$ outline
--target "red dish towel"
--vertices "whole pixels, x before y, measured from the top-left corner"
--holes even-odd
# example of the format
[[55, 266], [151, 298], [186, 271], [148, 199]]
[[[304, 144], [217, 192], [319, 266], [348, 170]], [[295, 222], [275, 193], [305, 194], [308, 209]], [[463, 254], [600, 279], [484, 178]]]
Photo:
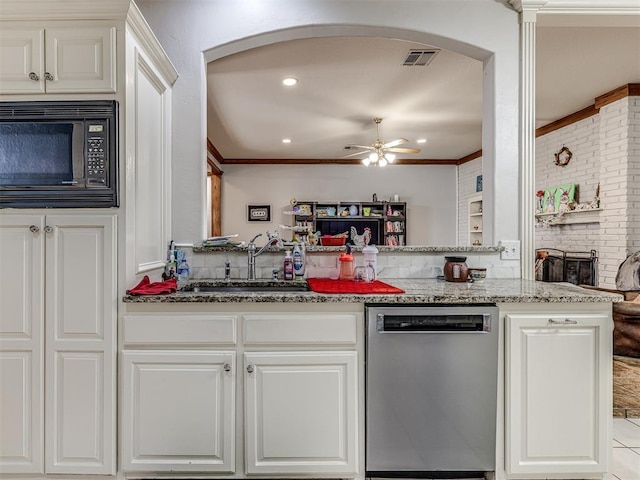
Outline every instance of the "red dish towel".
[[307, 281], [311, 289], [317, 293], [343, 293], [366, 294], [395, 294], [404, 293], [404, 290], [398, 288], [377, 280], [371, 282], [367, 282], [347, 280], [334, 280], [326, 278], [308, 278]]
[[149, 277], [145, 275], [141, 282], [133, 288], [125, 292], [130, 295], [156, 295], [173, 293], [177, 291], [177, 282], [175, 279], [171, 279], [161, 282], [155, 282], [151, 283]]

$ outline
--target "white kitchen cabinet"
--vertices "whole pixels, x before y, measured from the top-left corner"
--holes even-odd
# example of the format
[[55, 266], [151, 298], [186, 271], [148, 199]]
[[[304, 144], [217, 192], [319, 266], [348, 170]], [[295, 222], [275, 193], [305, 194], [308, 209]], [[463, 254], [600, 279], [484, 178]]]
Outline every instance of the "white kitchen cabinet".
[[0, 94], [87, 93], [112, 93], [116, 91], [116, 27], [84, 23], [44, 28], [39, 26], [18, 25], [7, 22], [0, 25]]
[[31, 224], [40, 231], [44, 228], [43, 217], [38, 215], [16, 215], [8, 216], [3, 213], [0, 217], [0, 315], [0, 390], [1, 394], [0, 411], [0, 471], [11, 473], [25, 473], [42, 472], [44, 461], [42, 443], [44, 428], [44, 364], [44, 234], [30, 231]]
[[123, 355], [123, 373], [124, 397], [122, 417], [123, 435], [123, 451], [122, 470], [127, 471], [181, 472], [208, 472], [233, 473], [235, 465], [235, 352], [213, 351], [154, 351], [126, 351]]
[[129, 306], [122, 323], [123, 367], [121, 418], [122, 444], [122, 471], [150, 475], [170, 472], [228, 474], [242, 477], [253, 474], [278, 478], [295, 475], [322, 477], [356, 477], [359, 467], [359, 384], [357, 337], [362, 334], [362, 313], [290, 311], [281, 311], [281, 304], [256, 304], [249, 306], [220, 306], [192, 305], [193, 311], [180, 311], [178, 307]]
[[549, 313], [509, 314], [505, 319], [507, 333], [506, 372], [506, 474], [516, 478], [521, 475], [545, 475], [547, 479], [557, 475], [597, 474], [607, 472], [610, 431], [611, 401], [611, 314], [558, 312]]
[[144, 312], [125, 315], [122, 324], [124, 349], [122, 355], [122, 420], [121, 469], [125, 472], [200, 472], [233, 473], [235, 468], [236, 371], [237, 318], [235, 314]]
[[2, 401], [0, 405], [1, 436], [0, 449], [0, 471], [5, 473], [115, 474], [115, 411], [116, 231], [114, 215], [34, 214], [3, 214], [0, 219], [0, 333]]
[[247, 473], [287, 475], [292, 474], [354, 474], [358, 471], [357, 444], [357, 352], [314, 352], [266, 352], [245, 354], [245, 436]]

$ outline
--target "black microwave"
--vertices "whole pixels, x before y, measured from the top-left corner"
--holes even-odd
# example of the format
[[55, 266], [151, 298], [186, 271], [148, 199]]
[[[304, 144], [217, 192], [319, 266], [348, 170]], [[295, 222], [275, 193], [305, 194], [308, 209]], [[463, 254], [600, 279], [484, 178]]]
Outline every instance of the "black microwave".
[[118, 207], [118, 101], [100, 101], [49, 101], [27, 102], [0, 102], [0, 208], [57, 208]]

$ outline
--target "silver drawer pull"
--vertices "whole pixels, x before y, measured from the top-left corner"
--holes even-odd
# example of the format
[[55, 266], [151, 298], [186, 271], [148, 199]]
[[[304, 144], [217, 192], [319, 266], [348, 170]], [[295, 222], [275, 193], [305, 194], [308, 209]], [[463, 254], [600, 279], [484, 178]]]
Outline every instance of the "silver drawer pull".
[[28, 75], [31, 80], [35, 81], [39, 81], [39, 76], [34, 72], [30, 72], [29, 75]]
[[54, 81], [54, 77], [48, 72], [45, 72], [44, 76], [46, 81]]
[[223, 366], [224, 371], [226, 372], [230, 372], [231, 370], [231, 365], [229, 363], [225, 363]]
[[52, 233], [53, 231], [53, 227], [49, 226], [45, 226], [44, 228], [44, 232], [47, 233]]
[[562, 321], [557, 321], [553, 319], [549, 319], [548, 323], [550, 324], [557, 325], [573, 325], [578, 323], [578, 321], [576, 320], [572, 320], [567, 318]]
[[40, 231], [40, 229], [39, 227], [35, 225], [31, 225], [29, 228], [29, 229], [32, 233], [36, 233]]
[[254, 372], [254, 366], [252, 365], [248, 365], [246, 369], [249, 374], [250, 372], [250, 374]]

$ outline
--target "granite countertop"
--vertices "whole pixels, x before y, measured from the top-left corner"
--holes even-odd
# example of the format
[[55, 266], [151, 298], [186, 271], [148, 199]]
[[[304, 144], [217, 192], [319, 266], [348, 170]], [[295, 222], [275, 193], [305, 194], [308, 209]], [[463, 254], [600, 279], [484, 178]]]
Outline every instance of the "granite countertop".
[[[404, 253], [491, 253], [504, 251], [504, 247], [500, 246], [423, 246], [419, 245], [403, 246], [397, 246], [375, 245], [379, 252]], [[234, 252], [247, 252], [248, 246], [244, 245], [223, 245], [213, 246], [197, 245], [193, 247], [193, 253], [211, 253]], [[308, 253], [324, 253], [341, 252], [346, 251], [346, 246], [336, 246], [306, 245], [304, 250]], [[293, 243], [286, 241], [284, 246], [280, 247], [272, 246], [264, 252], [278, 253], [293, 248]], [[351, 245], [352, 251], [361, 251], [363, 246], [359, 246]]]
[[[380, 279], [386, 283], [405, 290], [404, 294], [321, 294], [310, 291], [298, 292], [222, 292], [208, 293], [181, 291], [167, 295], [135, 296], [126, 295], [122, 300], [126, 303], [264, 303], [268, 302], [285, 303], [378, 303], [401, 304], [432, 303], [460, 304], [483, 303], [575, 303], [620, 302], [624, 298], [620, 295], [606, 292], [584, 289], [568, 283], [549, 283], [517, 279], [489, 279], [475, 283], [452, 283], [437, 279]], [[193, 284], [222, 284], [223, 280], [189, 282]]]

